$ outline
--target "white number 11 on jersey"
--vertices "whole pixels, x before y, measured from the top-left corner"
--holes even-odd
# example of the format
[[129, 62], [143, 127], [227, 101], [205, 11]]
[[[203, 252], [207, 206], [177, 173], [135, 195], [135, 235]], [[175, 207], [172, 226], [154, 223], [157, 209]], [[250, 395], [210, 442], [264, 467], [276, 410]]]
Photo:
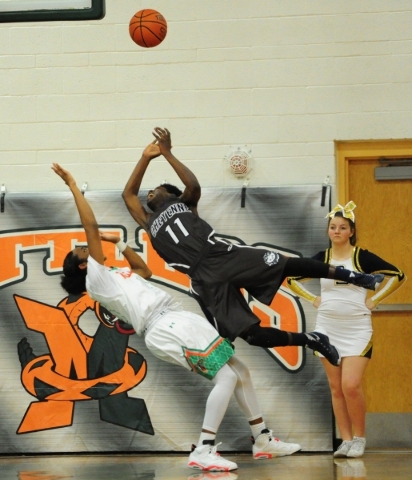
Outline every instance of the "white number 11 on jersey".
[[[188, 236], [189, 234], [190, 233], [186, 230], [181, 221], [178, 217], [177, 219], [174, 220], [174, 222], [179, 228], [184, 235], [184, 236]], [[170, 226], [167, 226], [165, 230], [167, 231], [177, 245], [179, 242], [179, 240], [175, 233], [172, 230]]]

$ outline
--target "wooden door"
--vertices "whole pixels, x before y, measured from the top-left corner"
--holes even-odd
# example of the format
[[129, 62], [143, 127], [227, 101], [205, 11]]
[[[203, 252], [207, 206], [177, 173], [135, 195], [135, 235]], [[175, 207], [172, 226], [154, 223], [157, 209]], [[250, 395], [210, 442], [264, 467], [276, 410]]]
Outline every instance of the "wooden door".
[[401, 180], [379, 181], [375, 180], [374, 170], [379, 165], [379, 157], [412, 157], [412, 142], [404, 141], [385, 142], [337, 142], [338, 184], [339, 203], [343, 204], [352, 199], [358, 207], [355, 211], [359, 246], [373, 252], [402, 269], [409, 278], [400, 289], [383, 302], [372, 315], [374, 334], [373, 356], [365, 375], [364, 384], [368, 413], [399, 413], [412, 412], [412, 377], [410, 373], [412, 328], [412, 180]]

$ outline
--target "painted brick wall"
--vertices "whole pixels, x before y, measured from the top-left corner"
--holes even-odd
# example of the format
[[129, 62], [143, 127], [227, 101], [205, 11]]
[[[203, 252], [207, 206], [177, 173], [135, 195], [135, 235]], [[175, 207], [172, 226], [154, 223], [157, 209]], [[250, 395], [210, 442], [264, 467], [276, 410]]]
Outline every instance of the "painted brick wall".
[[[334, 140], [412, 138], [412, 3], [408, 0], [292, 0], [154, 0], [150, 1], [106, 0], [106, 16], [102, 21], [0, 24], [0, 182], [11, 192], [27, 191], [62, 190], [61, 180], [56, 178], [50, 169], [51, 162], [57, 161], [72, 171], [80, 183], [87, 181], [91, 190], [122, 188], [142, 150], [152, 139], [151, 132], [154, 125], [167, 126], [172, 132], [175, 155], [189, 165], [205, 187], [242, 185], [243, 181], [232, 176], [227, 170], [223, 158], [231, 145], [249, 145], [255, 158], [255, 167], [249, 182], [254, 186], [322, 183], [328, 175], [335, 183]], [[145, 50], [135, 45], [128, 36], [129, 17], [142, 8], [158, 9], [168, 19], [168, 35], [160, 47]], [[142, 187], [150, 187], [164, 180], [176, 182], [176, 178], [164, 161], [156, 158], [148, 171]]]

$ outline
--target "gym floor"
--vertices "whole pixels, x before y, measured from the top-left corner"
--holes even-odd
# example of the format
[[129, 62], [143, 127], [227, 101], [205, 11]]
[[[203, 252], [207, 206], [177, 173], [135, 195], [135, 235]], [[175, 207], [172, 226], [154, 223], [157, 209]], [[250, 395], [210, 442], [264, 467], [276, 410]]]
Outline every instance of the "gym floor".
[[233, 455], [228, 453], [224, 456], [238, 464], [238, 470], [231, 472], [205, 472], [189, 469], [186, 464], [188, 456], [178, 454], [162, 455], [158, 454], [154, 455], [141, 454], [137, 455], [81, 455], [25, 456], [8, 456], [0, 457], [0, 479], [5, 480], [56, 480], [70, 478], [76, 480], [129, 480], [202, 480], [213, 479], [226, 480], [340, 480], [364, 479], [377, 480], [410, 480], [412, 476], [412, 450], [385, 451], [368, 452], [360, 459], [333, 459], [332, 454], [311, 454], [299, 453], [289, 457], [280, 457], [275, 459], [256, 461], [249, 454]]

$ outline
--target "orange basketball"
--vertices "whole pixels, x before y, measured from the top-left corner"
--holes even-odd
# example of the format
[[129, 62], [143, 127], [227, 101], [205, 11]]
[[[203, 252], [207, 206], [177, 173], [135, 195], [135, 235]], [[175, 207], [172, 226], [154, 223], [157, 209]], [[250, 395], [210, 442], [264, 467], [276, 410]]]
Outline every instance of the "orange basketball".
[[149, 9], [144, 9], [137, 12], [131, 19], [129, 25], [129, 32], [132, 39], [135, 43], [142, 47], [149, 48], [159, 45], [164, 39], [167, 33], [167, 23], [163, 15], [155, 10]]

